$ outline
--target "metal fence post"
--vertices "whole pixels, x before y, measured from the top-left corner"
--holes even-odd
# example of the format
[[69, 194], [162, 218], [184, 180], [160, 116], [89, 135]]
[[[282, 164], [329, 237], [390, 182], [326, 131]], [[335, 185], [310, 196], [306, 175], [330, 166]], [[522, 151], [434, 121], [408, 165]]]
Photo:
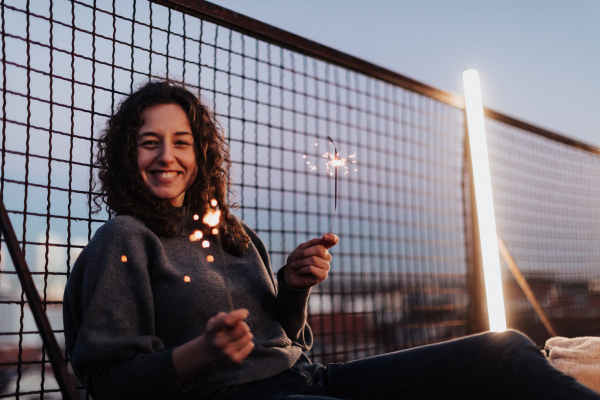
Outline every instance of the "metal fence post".
[[70, 376], [65, 363], [63, 360], [61, 351], [53, 332], [43, 306], [42, 301], [38, 293], [23, 254], [20, 248], [7, 212], [2, 201], [0, 201], [0, 225], [1, 231], [14, 264], [15, 269], [27, 298], [28, 304], [40, 333], [58, 384], [64, 399], [71, 400], [79, 399], [79, 396]]

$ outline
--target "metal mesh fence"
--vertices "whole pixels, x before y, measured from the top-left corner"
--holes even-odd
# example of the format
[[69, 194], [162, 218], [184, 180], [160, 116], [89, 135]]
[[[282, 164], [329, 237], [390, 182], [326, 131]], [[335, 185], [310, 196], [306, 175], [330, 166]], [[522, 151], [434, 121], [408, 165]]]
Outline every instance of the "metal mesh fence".
[[[349, 168], [340, 169], [338, 207], [333, 232], [340, 236], [329, 279], [314, 289], [309, 302], [309, 320], [316, 340], [309, 355], [317, 362], [345, 361], [468, 334], [467, 258], [470, 240], [466, 237], [463, 162], [464, 117], [461, 109], [396, 85], [147, 1], [51, 0], [47, 2], [5, 0], [1, 3], [2, 57], [2, 149], [0, 190], [57, 337], [63, 345], [61, 300], [65, 283], [77, 256], [99, 226], [110, 217], [105, 213], [93, 214], [89, 205], [96, 137], [121, 98], [149, 79], [172, 78], [183, 82], [215, 110], [229, 141], [234, 168], [239, 216], [259, 233], [269, 250], [275, 272], [285, 263], [285, 257], [300, 243], [329, 231], [334, 211], [334, 180], [326, 168], [324, 154], [334, 149], [325, 138], [333, 137]], [[587, 257], [571, 269], [571, 279], [579, 267], [590, 266], [577, 282], [591, 279], [594, 230], [581, 214], [591, 210], [599, 184], [591, 177], [599, 159], [584, 153], [585, 160], [577, 161], [578, 151], [544, 140], [490, 121], [494, 180], [501, 233], [527, 276], [543, 271], [550, 280], [560, 276], [533, 258], [542, 253], [546, 231], [540, 224], [525, 243], [519, 235], [523, 225], [513, 226], [512, 207], [525, 214], [529, 207], [547, 207], [545, 196], [554, 197], [557, 209], [564, 197], [582, 201], [575, 210], [556, 214], [555, 256]], [[3, 244], [0, 267], [0, 398], [59, 398], [59, 393], [13, 267]], [[555, 157], [568, 166], [580, 192], [564, 191], [555, 175], [537, 187], [537, 197], [530, 201], [514, 195], [512, 185], [544, 176], [546, 165], [558, 170]], [[532, 172], [511, 169], [502, 157], [519, 158]], [[574, 279], [565, 280], [558, 297], [575, 287]], [[578, 220], [589, 230], [566, 235], [564, 228], [574, 232]], [[521, 177], [502, 186], [506, 173]], [[519, 315], [529, 315], [528, 308], [520, 303]], [[520, 154], [512, 150], [517, 135]]]
[[[346, 69], [337, 67], [146, 1], [128, 2], [54, 1], [47, 4], [4, 1], [2, 6], [3, 114], [2, 192], [57, 336], [62, 341], [61, 298], [67, 276], [79, 252], [108, 215], [91, 213], [89, 205], [95, 137], [120, 99], [149, 78], [169, 77], [184, 82], [214, 108], [229, 140], [234, 167], [239, 215], [260, 234], [270, 251], [275, 271], [283, 265], [285, 257], [300, 243], [328, 231], [334, 211], [333, 178], [327, 173], [323, 154], [333, 149], [324, 138], [333, 137], [349, 168], [340, 170], [338, 208], [334, 232], [341, 236], [329, 280], [314, 291], [309, 304], [310, 320], [315, 336], [312, 359], [323, 362], [347, 360], [466, 334], [465, 246], [461, 187], [463, 116], [459, 109]], [[2, 252], [2, 369], [6, 383], [2, 397], [43, 393], [47, 398], [56, 392], [38, 337], [10, 261]]]
[[[600, 270], [598, 266], [600, 255], [600, 158], [592, 153], [489, 119], [487, 123], [491, 169], [498, 233], [504, 240], [517, 264], [524, 274], [559, 335], [569, 337], [592, 335], [600, 335]], [[503, 268], [508, 326], [527, 332], [537, 343], [544, 343], [549, 336], [508, 270]]]

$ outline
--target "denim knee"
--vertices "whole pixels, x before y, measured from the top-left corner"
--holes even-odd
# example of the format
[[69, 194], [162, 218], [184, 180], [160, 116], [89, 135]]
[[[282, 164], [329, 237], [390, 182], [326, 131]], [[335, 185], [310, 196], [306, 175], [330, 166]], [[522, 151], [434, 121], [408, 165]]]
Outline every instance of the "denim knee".
[[533, 342], [527, 336], [520, 332], [513, 330], [508, 330], [503, 332], [488, 332], [481, 335], [481, 337], [484, 343], [484, 350], [487, 355], [498, 355], [515, 359], [523, 356], [527, 356], [533, 353], [537, 355], [542, 356], [541, 352]]

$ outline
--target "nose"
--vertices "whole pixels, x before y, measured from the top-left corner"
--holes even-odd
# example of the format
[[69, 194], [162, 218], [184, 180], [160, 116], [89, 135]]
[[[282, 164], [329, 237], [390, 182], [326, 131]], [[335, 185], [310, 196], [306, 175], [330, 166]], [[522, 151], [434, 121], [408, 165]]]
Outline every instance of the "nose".
[[160, 148], [160, 153], [159, 153], [157, 161], [163, 165], [167, 165], [174, 161], [175, 159], [172, 146], [168, 144], [164, 143]]

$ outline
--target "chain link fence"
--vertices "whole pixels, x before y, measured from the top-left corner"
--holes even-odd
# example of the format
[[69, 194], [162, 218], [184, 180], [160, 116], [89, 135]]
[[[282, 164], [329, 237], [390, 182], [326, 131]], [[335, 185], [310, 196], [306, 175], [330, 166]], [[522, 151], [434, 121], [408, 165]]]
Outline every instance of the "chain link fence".
[[[465, 195], [464, 113], [456, 97], [323, 47], [298, 37], [285, 44], [278, 40], [294, 36], [255, 21], [235, 27], [226, 10], [207, 4], [186, 8], [177, 2], [52, 0], [46, 2], [5, 0], [1, 3], [2, 57], [2, 141], [0, 191], [56, 335], [62, 346], [62, 291], [77, 255], [109, 215], [103, 211], [95, 215], [90, 207], [96, 140], [107, 118], [124, 96], [150, 79], [170, 78], [184, 83], [214, 109], [228, 139], [234, 168], [234, 186], [240, 208], [235, 212], [259, 234], [269, 250], [275, 273], [298, 244], [329, 231], [335, 210], [334, 182], [324, 156], [334, 151], [328, 137], [332, 137], [347, 165], [339, 170], [337, 214], [332, 230], [340, 237], [329, 278], [313, 290], [309, 303], [309, 321], [316, 339], [310, 354], [314, 362], [344, 361], [458, 337], [470, 334], [468, 272], [472, 252], [468, 224], [471, 209]], [[489, 140], [499, 231], [552, 319], [557, 319], [559, 334], [599, 334], [599, 322], [592, 306], [599, 302], [598, 257], [598, 156], [488, 118]], [[0, 398], [59, 398], [59, 392], [4, 242], [0, 262]], [[505, 276], [510, 324], [543, 341], [544, 333], [517, 287]]]

